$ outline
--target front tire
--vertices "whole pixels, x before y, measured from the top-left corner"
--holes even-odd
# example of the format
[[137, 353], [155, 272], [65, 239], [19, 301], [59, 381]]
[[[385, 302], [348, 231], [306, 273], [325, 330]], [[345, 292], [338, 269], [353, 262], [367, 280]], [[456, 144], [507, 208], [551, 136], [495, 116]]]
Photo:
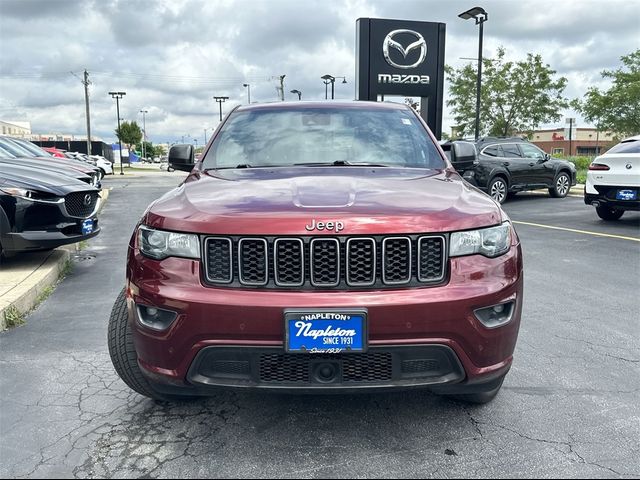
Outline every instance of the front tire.
[[569, 176], [566, 172], [560, 172], [557, 176], [554, 182], [554, 186], [551, 188], [549, 188], [549, 193], [551, 197], [556, 198], [562, 198], [566, 197], [571, 187], [571, 180]]
[[599, 206], [601, 207], [596, 207], [596, 211], [598, 216], [603, 220], [608, 221], [616, 221], [620, 219], [624, 214], [624, 210], [618, 210], [603, 206]]
[[508, 187], [506, 181], [503, 177], [495, 177], [490, 181], [488, 188], [488, 192], [491, 197], [500, 204], [502, 204], [506, 201], [508, 193]]
[[117, 297], [111, 312], [108, 327], [108, 348], [112, 363], [118, 375], [132, 389], [142, 395], [157, 401], [170, 402], [184, 400], [190, 397], [185, 397], [165, 395], [156, 392], [151, 385], [143, 375], [138, 363], [131, 330], [128, 319], [128, 312], [124, 288]]

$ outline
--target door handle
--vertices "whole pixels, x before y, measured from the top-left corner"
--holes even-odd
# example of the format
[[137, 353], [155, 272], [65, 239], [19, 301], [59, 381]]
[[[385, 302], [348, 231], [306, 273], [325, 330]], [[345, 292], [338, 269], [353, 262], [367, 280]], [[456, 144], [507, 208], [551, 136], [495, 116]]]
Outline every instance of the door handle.
[[503, 162], [503, 166], [508, 166], [511, 164], [508, 162]]
[[532, 167], [536, 164], [532, 162], [533, 163], [529, 163], [529, 166]]

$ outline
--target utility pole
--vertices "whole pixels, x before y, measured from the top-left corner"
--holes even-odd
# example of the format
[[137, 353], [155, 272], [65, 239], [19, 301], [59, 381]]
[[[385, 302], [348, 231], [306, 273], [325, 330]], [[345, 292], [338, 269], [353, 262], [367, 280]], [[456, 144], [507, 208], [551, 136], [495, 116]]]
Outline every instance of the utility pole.
[[123, 168], [122, 146], [121, 137], [120, 123], [119, 106], [119, 99], [123, 98], [126, 94], [126, 92], [109, 92], [109, 95], [116, 99], [117, 113], [118, 137], [119, 145], [120, 167], [120, 175], [124, 175]]
[[90, 109], [89, 98], [88, 85], [91, 83], [88, 78], [90, 76], [85, 68], [84, 73], [84, 78], [83, 82], [85, 95], [86, 121], [87, 131], [87, 154], [90, 155], [92, 154], [91, 145], [91, 140], [90, 117]]
[[220, 111], [219, 117], [220, 123], [222, 120], [222, 103], [224, 103], [230, 97], [226, 96], [214, 96], [213, 98], [218, 104], [219, 102], [219, 113]]
[[143, 159], [146, 159], [145, 151], [146, 133], [146, 119], [145, 115], [149, 112], [146, 110], [140, 110], [139, 112], [143, 114], [143, 134], [142, 149], [142, 153]]

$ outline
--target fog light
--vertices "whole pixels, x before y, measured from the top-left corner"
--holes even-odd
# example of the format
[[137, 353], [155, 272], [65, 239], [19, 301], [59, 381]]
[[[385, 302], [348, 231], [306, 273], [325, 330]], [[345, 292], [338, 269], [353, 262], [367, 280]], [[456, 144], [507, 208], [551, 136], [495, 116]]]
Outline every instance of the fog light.
[[508, 302], [478, 309], [474, 311], [476, 317], [486, 328], [496, 328], [505, 325], [511, 321], [515, 305], [514, 301]]
[[137, 304], [136, 306], [139, 322], [146, 327], [151, 329], [160, 331], [165, 330], [170, 326], [177, 317], [177, 313], [172, 311]]

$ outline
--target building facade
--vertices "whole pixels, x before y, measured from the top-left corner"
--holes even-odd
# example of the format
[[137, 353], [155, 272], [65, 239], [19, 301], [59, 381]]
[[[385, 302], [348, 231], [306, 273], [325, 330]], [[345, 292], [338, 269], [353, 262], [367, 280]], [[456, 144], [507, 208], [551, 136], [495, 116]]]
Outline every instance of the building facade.
[[534, 131], [529, 137], [530, 141], [546, 152], [552, 155], [577, 156], [595, 156], [603, 153], [610, 148], [615, 140], [613, 133], [599, 131], [594, 128], [577, 128], [573, 127], [570, 136], [568, 128], [547, 129]]
[[18, 121], [4, 121], [0, 120], [0, 131], [2, 135], [9, 135], [19, 137], [23, 137], [31, 134], [31, 126], [30, 122]]

